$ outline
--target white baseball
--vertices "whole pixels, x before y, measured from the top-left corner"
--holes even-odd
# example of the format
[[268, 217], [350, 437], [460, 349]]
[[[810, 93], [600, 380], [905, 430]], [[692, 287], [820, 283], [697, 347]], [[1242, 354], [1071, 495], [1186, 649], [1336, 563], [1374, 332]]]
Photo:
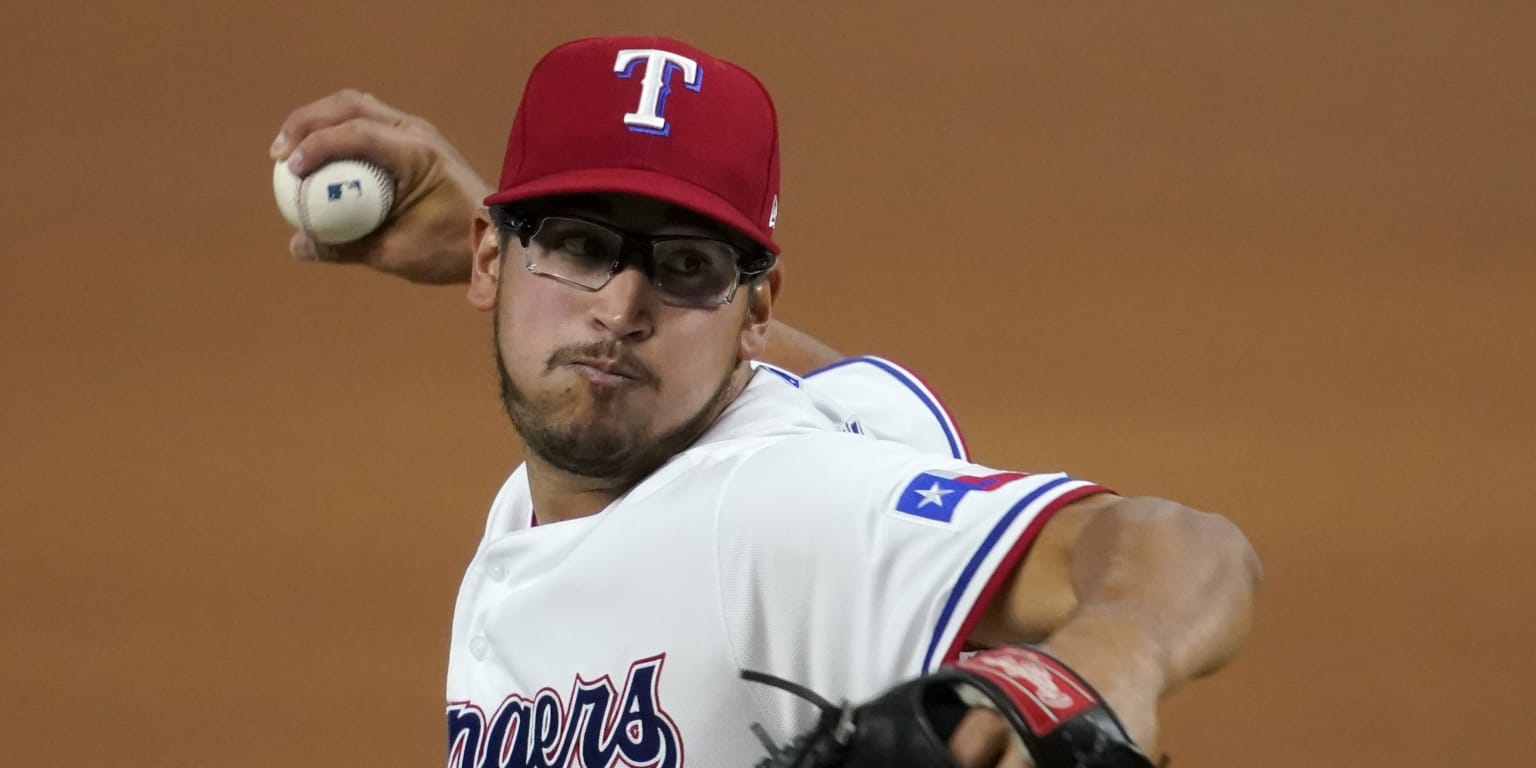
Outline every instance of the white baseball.
[[286, 220], [319, 243], [336, 244], [357, 240], [373, 231], [384, 222], [393, 204], [395, 180], [377, 165], [362, 160], [339, 160], [324, 165], [301, 179], [289, 171], [285, 163], [280, 161], [274, 167], [273, 184], [277, 205]]

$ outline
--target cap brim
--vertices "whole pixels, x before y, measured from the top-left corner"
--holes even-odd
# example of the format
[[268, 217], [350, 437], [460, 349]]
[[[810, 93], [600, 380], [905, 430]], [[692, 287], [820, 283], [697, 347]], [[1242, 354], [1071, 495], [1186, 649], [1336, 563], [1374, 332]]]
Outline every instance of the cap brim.
[[538, 178], [494, 193], [483, 201], [488, 206], [558, 195], [595, 193], [624, 193], [653, 198], [685, 208], [720, 222], [748, 237], [776, 255], [780, 250], [769, 233], [756, 226], [724, 199], [702, 188], [668, 175], [643, 169], [586, 169], [562, 172]]

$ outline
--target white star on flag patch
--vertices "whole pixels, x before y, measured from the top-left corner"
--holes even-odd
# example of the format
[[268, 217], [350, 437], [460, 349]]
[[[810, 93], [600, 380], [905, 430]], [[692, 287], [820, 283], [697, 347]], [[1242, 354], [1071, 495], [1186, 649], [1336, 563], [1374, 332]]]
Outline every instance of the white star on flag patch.
[[948, 522], [952, 519], [954, 510], [966, 494], [975, 491], [988, 492], [1028, 475], [1024, 473], [1008, 472], [981, 476], [967, 475], [939, 470], [919, 473], [903, 490], [896, 504], [896, 511], [940, 522]]

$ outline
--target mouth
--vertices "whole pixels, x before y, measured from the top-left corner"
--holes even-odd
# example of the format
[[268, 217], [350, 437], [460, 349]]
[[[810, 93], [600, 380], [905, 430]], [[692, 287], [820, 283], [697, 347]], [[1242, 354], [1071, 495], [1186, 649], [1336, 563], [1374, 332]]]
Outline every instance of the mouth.
[[641, 380], [641, 376], [632, 369], [611, 358], [577, 358], [565, 364], [566, 368], [596, 384], [616, 386], [634, 383]]

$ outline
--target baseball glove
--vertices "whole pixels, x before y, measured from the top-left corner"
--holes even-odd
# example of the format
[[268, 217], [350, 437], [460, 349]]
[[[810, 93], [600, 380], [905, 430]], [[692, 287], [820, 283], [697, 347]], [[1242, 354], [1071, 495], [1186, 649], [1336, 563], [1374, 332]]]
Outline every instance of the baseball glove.
[[971, 707], [982, 706], [997, 710], [1013, 728], [1037, 768], [1153, 768], [1153, 764], [1140, 750], [1120, 722], [1088, 684], [1057, 660], [1034, 647], [1006, 647], [982, 652], [928, 675], [896, 685], [872, 701], [859, 706], [835, 705], [804, 687], [760, 673], [743, 671], [742, 677], [790, 691], [816, 704], [822, 712], [815, 726], [781, 748], [765, 742], [769, 754], [756, 768], [960, 768], [947, 747], [948, 738]]

